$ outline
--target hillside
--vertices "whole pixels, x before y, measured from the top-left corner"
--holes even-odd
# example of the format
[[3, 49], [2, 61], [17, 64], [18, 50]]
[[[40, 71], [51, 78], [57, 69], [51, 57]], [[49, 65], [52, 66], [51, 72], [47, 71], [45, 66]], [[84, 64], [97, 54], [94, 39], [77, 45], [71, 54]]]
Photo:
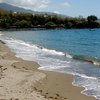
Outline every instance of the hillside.
[[30, 9], [27, 9], [20, 7], [15, 6], [10, 4], [4, 3], [0, 3], [0, 9], [7, 10], [9, 11], [10, 10], [17, 12], [31, 13], [36, 14], [42, 14], [55, 15], [62, 17], [66, 17], [66, 15], [58, 14], [51, 12], [42, 12], [34, 11]]
[[5, 3], [0, 3], [0, 9], [8, 10], [12, 10], [16, 12], [22, 12], [35, 13], [35, 11], [30, 10], [19, 7], [15, 6]]

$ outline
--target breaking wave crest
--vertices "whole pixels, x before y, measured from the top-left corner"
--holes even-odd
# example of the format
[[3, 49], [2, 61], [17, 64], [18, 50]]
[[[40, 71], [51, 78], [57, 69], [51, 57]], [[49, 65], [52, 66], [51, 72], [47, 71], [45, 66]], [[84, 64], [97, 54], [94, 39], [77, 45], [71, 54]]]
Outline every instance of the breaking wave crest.
[[84, 61], [89, 62], [97, 66], [100, 66], [100, 59], [96, 58], [97, 57], [92, 57], [80, 55], [75, 55], [74, 54], [73, 59]]

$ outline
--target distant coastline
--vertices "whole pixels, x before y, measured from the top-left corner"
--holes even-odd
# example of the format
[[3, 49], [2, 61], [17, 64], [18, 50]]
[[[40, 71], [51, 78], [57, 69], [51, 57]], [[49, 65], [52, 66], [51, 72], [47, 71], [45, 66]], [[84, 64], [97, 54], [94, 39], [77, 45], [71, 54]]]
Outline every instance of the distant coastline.
[[95, 31], [95, 29], [100, 29], [98, 28], [64, 28], [60, 27], [52, 28], [47, 29], [46, 27], [25, 27], [21, 28], [0, 28], [0, 31], [23, 31], [36, 30], [64, 30], [62, 29], [67, 30], [72, 29], [70, 30], [75, 29], [88, 29], [90, 31]]
[[0, 9], [0, 30], [21, 30], [25, 29], [23, 30], [39, 29], [84, 29], [88, 28], [91, 29], [96, 28], [100, 28], [100, 22], [99, 24], [97, 16], [93, 15], [88, 16], [87, 18], [81, 17], [63, 17], [59, 15], [55, 15], [43, 14], [35, 14], [29, 13], [17, 12], [4, 10]]

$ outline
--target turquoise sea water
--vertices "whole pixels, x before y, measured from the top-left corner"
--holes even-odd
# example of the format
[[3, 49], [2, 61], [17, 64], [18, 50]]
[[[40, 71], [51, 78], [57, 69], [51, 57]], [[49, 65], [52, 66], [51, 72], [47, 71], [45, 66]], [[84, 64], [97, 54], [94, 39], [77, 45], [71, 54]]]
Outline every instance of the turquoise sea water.
[[16, 54], [16, 56], [22, 58], [26, 60], [37, 61], [41, 66], [39, 69], [45, 70], [56, 71], [75, 75], [75, 79], [73, 81], [73, 85], [83, 87], [86, 89], [82, 91], [82, 93], [90, 96], [94, 96], [98, 99], [100, 99], [100, 29], [91, 30], [87, 29], [82, 29], [80, 30], [41, 30], [21, 31], [4, 31], [0, 33], [0, 39], [4, 41]]

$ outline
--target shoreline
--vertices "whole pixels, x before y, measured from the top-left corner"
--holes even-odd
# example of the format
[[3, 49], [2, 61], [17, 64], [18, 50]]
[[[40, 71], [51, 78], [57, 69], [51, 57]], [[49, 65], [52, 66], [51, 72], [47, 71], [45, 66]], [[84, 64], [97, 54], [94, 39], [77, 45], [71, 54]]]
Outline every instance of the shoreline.
[[95, 31], [95, 29], [100, 29], [100, 28], [58, 28], [60, 27], [56, 28], [50, 28], [48, 29], [44, 27], [45, 28], [40, 28], [37, 27], [33, 28], [10, 28], [4, 29], [6, 28], [0, 28], [0, 31], [28, 31], [35, 30], [33, 31], [40, 30], [71, 30], [69, 29], [74, 30], [83, 30], [81, 29], [87, 30], [88, 29], [90, 31]]
[[82, 90], [83, 92], [84, 88], [85, 87], [79, 87], [72, 85], [73, 80], [74, 76], [69, 74], [59, 73], [60, 72], [46, 71], [41, 71], [47, 75], [47, 77], [39, 82], [40, 83], [36, 84], [36, 90], [38, 91], [47, 98], [52, 98], [54, 100], [80, 100], [81, 97], [81, 100], [98, 100], [94, 97], [88, 96], [81, 93]]
[[26, 61], [15, 57], [15, 53], [11, 52], [11, 51], [4, 43], [0, 41], [0, 66], [3, 66], [1, 67], [0, 68], [0, 89], [0, 99], [7, 100], [80, 100], [80, 98], [83, 100], [97, 100], [93, 97], [91, 97], [81, 94], [81, 91], [84, 89], [82, 88], [76, 87], [72, 85], [73, 78], [74, 76], [66, 74], [55, 72], [46, 71], [38, 70], [39, 65], [36, 62], [32, 61]]

